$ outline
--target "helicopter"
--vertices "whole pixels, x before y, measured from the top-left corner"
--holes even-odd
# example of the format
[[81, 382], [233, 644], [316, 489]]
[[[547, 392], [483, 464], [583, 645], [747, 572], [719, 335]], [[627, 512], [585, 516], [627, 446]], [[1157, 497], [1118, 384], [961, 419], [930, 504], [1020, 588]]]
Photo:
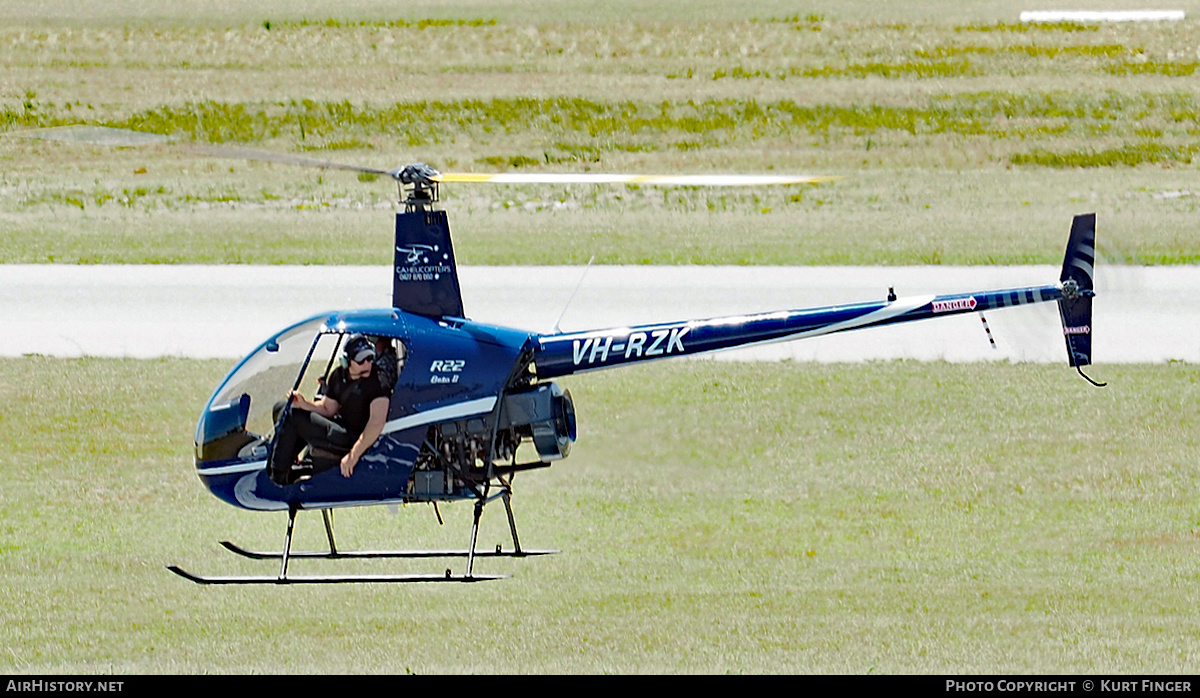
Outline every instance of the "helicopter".
[[[890, 287], [886, 299], [831, 306], [578, 331], [542, 333], [470, 320], [464, 307], [446, 210], [437, 208], [442, 183], [641, 185], [704, 187], [791, 185], [837, 179], [810, 175], [662, 175], [539, 173], [442, 173], [423, 162], [387, 170], [243, 148], [191, 144], [203, 155], [353, 171], [393, 179], [399, 188], [401, 209], [395, 214], [392, 307], [321, 313], [296, 322], [272, 334], [232, 368], [203, 407], [194, 435], [194, 463], [199, 480], [221, 501], [244, 510], [288, 513], [282, 550], [257, 552], [223, 540], [222, 547], [244, 558], [280, 561], [276, 576], [204, 576], [170, 564], [169, 571], [198, 584], [289, 584], [473, 582], [503, 579], [512, 575], [475, 573], [476, 557], [532, 557], [560, 552], [522, 547], [512, 510], [513, 478], [517, 473], [547, 468], [568, 457], [579, 432], [572, 395], [552, 379], [628, 365], [900, 323], [1047, 302], [1057, 302], [1070, 366], [1092, 385], [1103, 387], [1081, 370], [1091, 364], [1096, 222], [1095, 213], [1074, 216], [1057, 284], [899, 298]], [[283, 426], [300, 395], [322, 395], [335, 368], [348, 364], [347, 347], [372, 342], [375, 367], [365, 380], [382, 380], [389, 395], [381, 432], [347, 477], [338, 466], [341, 455], [308, 445], [286, 468], [271, 467]], [[425, 503], [432, 505], [441, 522], [440, 504], [471, 501], [474, 507], [469, 546], [461, 550], [338, 550], [331, 513], [338, 508]], [[404, 558], [466, 558], [464, 573], [369, 575], [290, 575], [289, 561], [300, 558], [341, 559]], [[126, 147], [172, 142], [171, 137], [107, 127], [76, 126], [41, 129], [14, 135]], [[476, 549], [479, 525], [485, 505], [503, 502], [513, 548]], [[294, 523], [300, 511], [321, 511], [329, 550], [292, 551]]]
[[[886, 299], [832, 306], [579, 331], [542, 333], [469, 320], [463, 305], [447, 212], [437, 208], [440, 185], [449, 182], [640, 184], [715, 186], [787, 184], [820, 181], [820, 177], [776, 175], [451, 174], [420, 163], [388, 170], [338, 166], [390, 177], [400, 186], [403, 209], [395, 215], [392, 307], [316, 314], [271, 335], [232, 369], [205, 404], [194, 434], [196, 474], [213, 495], [232, 506], [251, 511], [287, 511], [288, 518], [282, 551], [253, 551], [223, 540], [224, 548], [245, 558], [279, 560], [279, 574], [263, 576], [203, 576], [169, 565], [170, 571], [199, 584], [250, 584], [472, 582], [501, 579], [512, 575], [475, 573], [477, 557], [529, 557], [560, 551], [522, 548], [511, 506], [514, 474], [549, 467], [568, 456], [579, 433], [572, 394], [553, 380], [564, 376], [751, 345], [1044, 302], [1058, 303], [1069, 364], [1093, 385], [1102, 386], [1082, 372], [1090, 364], [1096, 218], [1094, 212], [1074, 217], [1058, 284], [900, 298], [890, 288]], [[320, 393], [335, 366], [346, 363], [346, 345], [366, 338], [374, 344], [377, 371], [390, 385], [385, 424], [348, 478], [338, 469], [338, 456], [311, 447], [284, 473], [268, 467], [284, 421], [297, 394]], [[331, 511], [342, 507], [431, 503], [441, 522], [440, 504], [467, 501], [474, 506], [469, 546], [462, 550], [339, 551], [333, 532]], [[291, 575], [288, 569], [291, 559], [466, 558], [464, 573], [373, 575]], [[479, 523], [486, 504], [503, 502], [513, 547], [477, 550]], [[296, 514], [301, 511], [321, 511], [328, 543], [328, 551], [291, 551]]]

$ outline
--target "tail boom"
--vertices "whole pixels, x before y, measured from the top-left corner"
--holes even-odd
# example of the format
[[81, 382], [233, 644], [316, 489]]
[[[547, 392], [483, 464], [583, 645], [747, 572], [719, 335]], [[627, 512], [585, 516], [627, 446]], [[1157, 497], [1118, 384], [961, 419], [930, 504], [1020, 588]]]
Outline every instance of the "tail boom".
[[537, 336], [534, 362], [538, 377], [546, 378], [675, 356], [686, 356], [773, 342], [788, 341], [832, 333], [1044, 302], [1058, 302], [1070, 364], [1078, 369], [1091, 362], [1091, 330], [1095, 243], [1095, 214], [1084, 214], [1074, 218], [1059, 284], [957, 294], [890, 299], [882, 301], [697, 320]]
[[789, 341], [839, 332], [1042, 302], [1058, 301], [1063, 295], [1059, 286], [1039, 286], [1004, 290], [934, 296], [919, 296], [894, 300], [688, 321], [539, 336], [535, 360], [538, 376], [545, 378], [676, 356], [687, 356], [766, 343]]

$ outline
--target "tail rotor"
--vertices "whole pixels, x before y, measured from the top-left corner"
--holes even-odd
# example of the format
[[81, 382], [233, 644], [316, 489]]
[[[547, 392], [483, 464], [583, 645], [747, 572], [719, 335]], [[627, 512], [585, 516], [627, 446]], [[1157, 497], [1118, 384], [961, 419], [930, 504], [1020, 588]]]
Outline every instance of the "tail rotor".
[[1106, 385], [1095, 381], [1082, 372], [1082, 367], [1091, 364], [1092, 302], [1094, 295], [1094, 281], [1096, 218], [1095, 213], [1079, 215], [1074, 218], [1060, 278], [1061, 296], [1058, 301], [1069, 362], [1089, 382], [1099, 387]]

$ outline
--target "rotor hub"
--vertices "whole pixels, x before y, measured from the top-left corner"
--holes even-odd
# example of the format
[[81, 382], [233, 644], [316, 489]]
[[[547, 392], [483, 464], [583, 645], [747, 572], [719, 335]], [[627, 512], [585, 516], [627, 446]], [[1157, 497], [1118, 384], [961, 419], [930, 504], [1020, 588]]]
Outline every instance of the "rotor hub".
[[438, 178], [441, 173], [436, 169], [425, 163], [417, 162], [390, 170], [386, 173], [397, 181], [400, 187], [400, 194], [407, 211], [426, 210], [435, 202], [439, 200]]

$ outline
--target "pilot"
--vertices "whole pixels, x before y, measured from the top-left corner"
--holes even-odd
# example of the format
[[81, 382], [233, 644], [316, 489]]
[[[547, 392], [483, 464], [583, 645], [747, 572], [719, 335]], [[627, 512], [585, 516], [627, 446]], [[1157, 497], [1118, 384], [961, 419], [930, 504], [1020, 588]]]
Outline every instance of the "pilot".
[[[316, 460], [340, 457], [340, 469], [343, 477], [350, 477], [360, 459], [379, 437], [385, 425], [391, 388], [372, 375], [377, 352], [371, 342], [363, 335], [353, 335], [347, 340], [343, 352], [346, 361], [329, 375], [324, 394], [312, 401], [296, 390], [288, 392], [292, 406], [285, 423], [281, 426], [269, 467], [269, 474], [274, 482], [283, 484], [291, 481], [292, 466], [303, 447], [307, 444]], [[281, 401], [276, 407], [276, 421], [284, 405]]]

